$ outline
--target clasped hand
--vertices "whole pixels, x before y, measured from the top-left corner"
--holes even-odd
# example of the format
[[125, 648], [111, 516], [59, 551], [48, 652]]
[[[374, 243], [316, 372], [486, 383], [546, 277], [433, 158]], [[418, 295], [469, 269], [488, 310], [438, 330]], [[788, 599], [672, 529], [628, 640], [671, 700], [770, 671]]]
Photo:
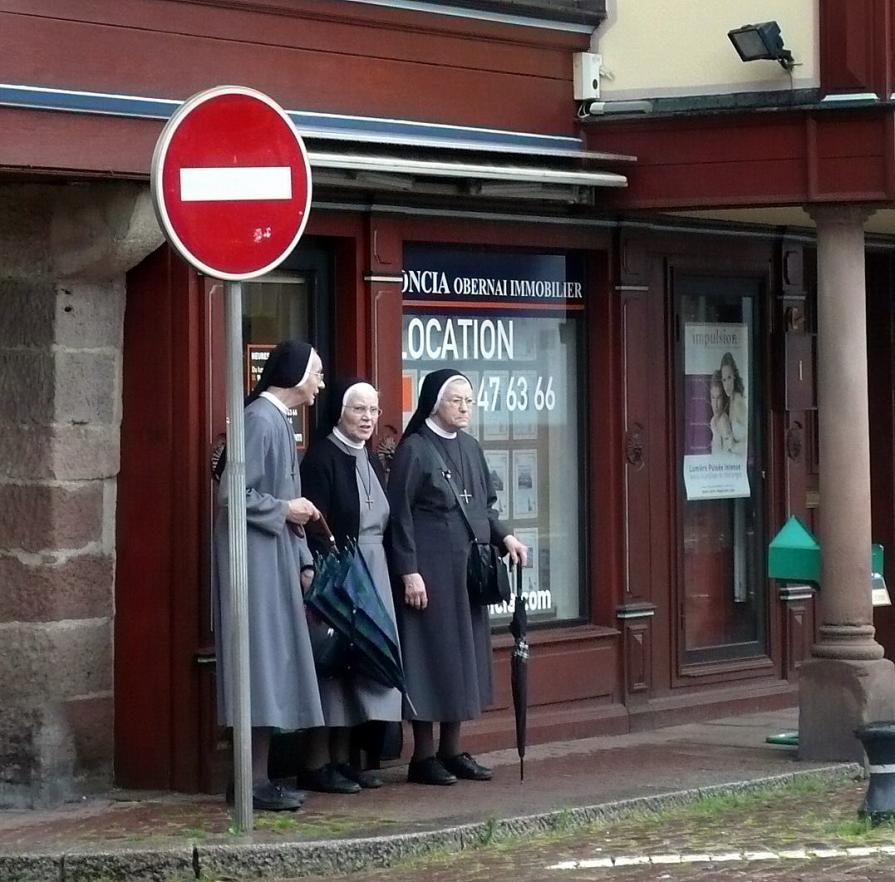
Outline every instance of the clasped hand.
[[305, 525], [309, 521], [315, 521], [319, 519], [321, 515], [318, 509], [306, 497], [300, 497], [288, 501], [288, 508], [286, 516], [287, 522], [301, 526]]

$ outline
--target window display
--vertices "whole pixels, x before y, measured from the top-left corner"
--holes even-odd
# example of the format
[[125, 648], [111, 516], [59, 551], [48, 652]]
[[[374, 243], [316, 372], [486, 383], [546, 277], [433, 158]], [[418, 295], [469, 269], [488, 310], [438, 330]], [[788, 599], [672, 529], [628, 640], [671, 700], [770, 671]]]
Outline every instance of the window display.
[[[278, 273], [243, 284], [244, 314], [243, 318], [244, 376], [246, 394], [250, 393], [261, 376], [266, 361], [278, 342], [293, 336], [306, 338], [308, 325], [308, 282], [303, 276]], [[308, 437], [308, 407], [290, 410], [298, 451], [305, 451]]]
[[[584, 549], [583, 464], [580, 426], [584, 416], [582, 368], [585, 296], [581, 259], [574, 254], [502, 253], [480, 249], [415, 244], [406, 246], [404, 258], [403, 409], [405, 424], [415, 409], [420, 383], [429, 371], [452, 366], [469, 377], [476, 402], [469, 430], [483, 448], [496, 495], [499, 516], [529, 548], [529, 562], [523, 574], [523, 591], [532, 621], [577, 620], [584, 616]], [[512, 611], [504, 605], [492, 607], [491, 614], [501, 623]]]
[[756, 350], [758, 285], [748, 280], [683, 276], [677, 278], [677, 317], [682, 330], [678, 351], [679, 438], [681, 458], [681, 588], [684, 617], [684, 664], [759, 655], [766, 652], [764, 555], [762, 481], [764, 467], [761, 437], [759, 375]]

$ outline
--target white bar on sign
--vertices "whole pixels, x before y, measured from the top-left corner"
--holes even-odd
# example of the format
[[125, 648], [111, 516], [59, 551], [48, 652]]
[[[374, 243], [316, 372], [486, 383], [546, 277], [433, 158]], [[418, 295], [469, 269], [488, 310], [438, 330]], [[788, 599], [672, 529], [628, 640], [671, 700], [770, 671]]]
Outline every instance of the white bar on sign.
[[287, 166], [266, 167], [230, 167], [182, 168], [180, 172], [181, 198], [182, 202], [271, 200], [287, 200], [292, 198], [291, 169]]

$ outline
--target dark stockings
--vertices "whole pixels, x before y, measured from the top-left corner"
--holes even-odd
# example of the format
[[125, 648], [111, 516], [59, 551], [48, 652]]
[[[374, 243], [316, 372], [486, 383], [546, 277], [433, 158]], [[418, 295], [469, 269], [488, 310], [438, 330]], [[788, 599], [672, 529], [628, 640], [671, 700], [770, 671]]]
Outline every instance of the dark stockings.
[[[414, 740], [413, 760], [417, 761], [432, 757], [435, 753], [433, 722], [428, 721], [413, 721], [412, 725]], [[440, 722], [439, 747], [438, 752], [441, 756], [452, 757], [460, 753], [460, 722]]]

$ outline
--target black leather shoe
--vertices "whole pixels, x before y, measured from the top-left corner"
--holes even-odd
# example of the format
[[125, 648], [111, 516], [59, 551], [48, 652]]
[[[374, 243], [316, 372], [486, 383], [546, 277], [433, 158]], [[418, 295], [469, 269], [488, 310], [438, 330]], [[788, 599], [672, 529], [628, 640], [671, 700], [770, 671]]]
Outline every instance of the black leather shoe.
[[377, 789], [383, 786], [384, 781], [372, 772], [373, 771], [357, 769], [346, 763], [335, 764], [335, 769], [344, 777], [358, 784], [363, 789]]
[[362, 785], [344, 776], [333, 764], [327, 764], [316, 770], [301, 770], [296, 777], [298, 786], [307, 790], [319, 792], [341, 794], [354, 794], [360, 792]]
[[493, 776], [492, 770], [479, 764], [469, 753], [461, 753], [453, 757], [446, 757], [439, 755], [438, 759], [446, 770], [459, 778], [470, 780], [483, 781], [491, 780]]
[[257, 811], [294, 811], [300, 809], [304, 801], [305, 794], [279, 784], [275, 784], [269, 781], [254, 783], [252, 790], [253, 808]]
[[448, 770], [437, 757], [433, 756], [420, 760], [411, 760], [408, 769], [408, 782], [413, 783], [433, 785], [451, 785], [457, 782], [457, 777]]
[[[273, 784], [269, 782], [253, 784], [253, 807], [260, 810], [264, 810], [258, 803], [258, 795], [264, 800], [268, 794], [267, 788], [274, 788], [285, 800], [297, 803], [294, 809], [301, 808], [307, 796], [305, 792], [293, 789], [283, 784]], [[235, 801], [235, 789], [234, 782], [230, 781], [227, 786], [225, 796], [226, 803], [232, 806]]]

